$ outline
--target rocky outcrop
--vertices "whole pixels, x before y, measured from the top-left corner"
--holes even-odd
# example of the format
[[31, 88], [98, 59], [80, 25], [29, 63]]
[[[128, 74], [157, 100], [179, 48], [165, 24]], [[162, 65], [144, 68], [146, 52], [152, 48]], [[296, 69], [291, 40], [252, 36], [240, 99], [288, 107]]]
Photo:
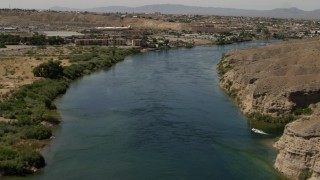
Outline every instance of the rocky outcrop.
[[220, 86], [232, 95], [236, 97], [240, 107], [244, 113], [249, 113], [255, 111], [269, 114], [278, 115], [288, 113], [294, 109], [300, 107], [306, 107], [309, 105], [320, 101], [320, 42], [319, 39], [294, 41], [277, 43], [264, 46], [232, 51], [225, 55], [218, 67], [221, 77]]
[[308, 117], [304, 117], [286, 126], [284, 134], [274, 147], [280, 150], [274, 167], [287, 176], [295, 179], [303, 175], [307, 177], [311, 175], [315, 179], [320, 179], [320, 154], [319, 150], [320, 146], [320, 116], [317, 109], [320, 109], [316, 104], [320, 101], [320, 38], [315, 39], [301, 40], [276, 43], [265, 46], [232, 51], [224, 55], [217, 68], [220, 75], [220, 86], [235, 99], [244, 114], [249, 114], [255, 112], [276, 117], [286, 114], [290, 114], [297, 109], [309, 107], [313, 109], [314, 113]]
[[318, 112], [313, 115], [309, 117], [304, 117], [294, 122], [287, 125], [283, 135], [275, 145], [274, 145], [279, 151], [275, 164], [275, 168], [286, 175], [294, 179], [300, 176], [301, 177], [305, 173], [305, 178], [309, 178], [320, 179], [320, 120], [320, 113]]

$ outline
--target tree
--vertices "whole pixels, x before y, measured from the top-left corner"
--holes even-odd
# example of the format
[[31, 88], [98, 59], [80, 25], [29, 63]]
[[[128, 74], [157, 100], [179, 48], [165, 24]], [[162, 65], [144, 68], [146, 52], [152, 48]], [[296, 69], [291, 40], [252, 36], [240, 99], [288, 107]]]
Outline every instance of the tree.
[[21, 41], [26, 44], [31, 45], [45, 45], [47, 42], [46, 37], [44, 35], [40, 35], [37, 33], [36, 33], [31, 37], [23, 37]]
[[48, 37], [48, 41], [49, 45], [59, 45], [64, 44], [64, 39], [58, 36], [59, 37], [54, 37], [56, 36], [52, 37]]
[[54, 79], [61, 77], [63, 74], [63, 67], [59, 64], [61, 64], [61, 61], [53, 61], [51, 60], [46, 63], [41, 64], [33, 69], [33, 72], [34, 76], [39, 77], [43, 77], [47, 78]]

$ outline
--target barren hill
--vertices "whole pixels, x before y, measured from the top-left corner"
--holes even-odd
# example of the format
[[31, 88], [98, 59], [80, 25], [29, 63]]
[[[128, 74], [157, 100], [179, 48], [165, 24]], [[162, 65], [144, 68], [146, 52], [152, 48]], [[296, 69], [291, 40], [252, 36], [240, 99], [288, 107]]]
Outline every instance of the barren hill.
[[228, 91], [233, 89], [238, 91], [238, 97], [241, 103], [241, 108], [245, 113], [249, 113], [255, 111], [272, 114], [281, 114], [291, 112], [294, 108], [305, 107], [309, 105], [320, 101], [320, 43], [319, 39], [309, 39], [303, 40], [276, 43], [265, 46], [233, 51], [227, 54], [222, 62], [223, 66], [229, 69], [222, 77], [221, 83]]
[[109, 12], [118, 12], [127, 13], [125, 12], [133, 13], [131, 12], [140, 13], [149, 13], [160, 12], [166, 14], [195, 14], [208, 15], [231, 16], [236, 16], [259, 17], [264, 17], [285, 18], [292, 19], [290, 18], [301, 19], [319, 19], [320, 12], [319, 10], [307, 11], [295, 8], [281, 8], [269, 10], [240, 9], [232, 8], [207, 7], [191, 6], [181, 5], [179, 4], [151, 4], [153, 5], [148, 5], [136, 7], [117, 6], [99, 7], [95, 8], [81, 9], [61, 7], [53, 7], [49, 9], [60, 11], [79, 11], [98, 12], [102, 13]]
[[21, 26], [34, 25], [48, 25], [59, 28], [80, 29], [84, 27], [103, 26], [126, 26], [130, 25], [135, 28], [165, 29], [169, 29], [180, 30], [187, 25], [179, 23], [166, 22], [159, 20], [136, 18], [122, 18], [114, 16], [108, 15], [89, 13], [63, 12], [54, 12], [44, 11], [40, 12], [36, 11], [6, 11], [2, 10], [0, 13], [0, 25], [17, 25]]

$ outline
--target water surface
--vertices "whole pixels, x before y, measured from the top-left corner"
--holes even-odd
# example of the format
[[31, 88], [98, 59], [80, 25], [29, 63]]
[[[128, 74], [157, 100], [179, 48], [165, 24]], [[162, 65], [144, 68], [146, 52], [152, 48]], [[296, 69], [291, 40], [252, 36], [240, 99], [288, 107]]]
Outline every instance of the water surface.
[[65, 179], [147, 180], [154, 179], [164, 180], [224, 179], [266, 179], [270, 180], [279, 178], [271, 166], [276, 153], [262, 143], [266, 139], [251, 132], [246, 120], [229, 98], [218, 88], [218, 78], [215, 68], [223, 52], [236, 48], [262, 45], [266, 42], [250, 42], [246, 43], [224, 46], [215, 46], [197, 47], [190, 49], [177, 49], [166, 51], [146, 53], [129, 57], [108, 70], [95, 73], [73, 83], [65, 95], [55, 102], [64, 121], [54, 133], [56, 139], [42, 151], [47, 161], [47, 166], [38, 174], [26, 178], [29, 179], [44, 179], [48, 180]]

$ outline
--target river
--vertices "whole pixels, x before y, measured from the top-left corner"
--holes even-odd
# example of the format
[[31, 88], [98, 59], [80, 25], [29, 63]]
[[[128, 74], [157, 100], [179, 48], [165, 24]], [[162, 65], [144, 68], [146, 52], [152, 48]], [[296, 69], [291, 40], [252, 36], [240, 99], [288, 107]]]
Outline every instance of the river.
[[47, 180], [68, 179], [145, 180], [158, 180], [231, 179], [264, 179], [271, 180], [280, 178], [271, 165], [275, 157], [275, 152], [264, 143], [268, 138], [251, 132], [246, 120], [238, 109], [228, 97], [218, 86], [218, 76], [215, 68], [221, 57], [222, 53], [232, 49], [264, 45], [265, 41], [259, 41], [223, 46], [205, 46], [188, 49], [183, 48], [157, 52], [149, 52], [129, 57], [108, 70], [97, 72], [87, 76], [73, 83], [64, 96], [55, 101], [62, 118], [62, 124], [54, 131], [55, 139], [44, 149], [43, 154], [47, 162], [47, 166], [37, 174], [22, 179], [43, 179]]

